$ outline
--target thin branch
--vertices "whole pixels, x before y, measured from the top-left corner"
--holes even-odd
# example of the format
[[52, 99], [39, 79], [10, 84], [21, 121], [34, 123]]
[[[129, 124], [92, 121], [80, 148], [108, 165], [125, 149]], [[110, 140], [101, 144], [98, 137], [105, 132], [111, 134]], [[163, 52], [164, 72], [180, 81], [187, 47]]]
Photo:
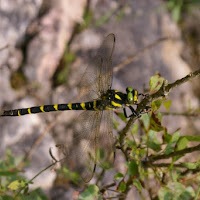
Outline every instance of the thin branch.
[[200, 169], [198, 168], [196, 169], [187, 169], [180, 174], [181, 176], [185, 176], [190, 173], [193, 172], [191, 173], [196, 174], [200, 172]]
[[153, 101], [164, 97], [168, 95], [170, 91], [176, 87], [177, 87], [183, 84], [184, 83], [189, 81], [199, 76], [200, 76], [200, 69], [194, 72], [192, 72], [186, 76], [180, 79], [179, 79], [172, 83], [167, 84], [167, 83], [165, 80], [161, 88], [155, 93], [146, 97], [143, 101], [142, 104], [149, 103]]
[[136, 117], [131, 117], [130, 119], [124, 128], [118, 133], [119, 135], [119, 142], [120, 148], [124, 154], [126, 158], [127, 161], [128, 159], [128, 155], [126, 149], [124, 148], [125, 138], [127, 133], [131, 130], [132, 126], [136, 120], [138, 118]]
[[199, 145], [192, 147], [177, 151], [173, 152], [169, 154], [164, 154], [160, 155], [150, 156], [149, 159], [151, 162], [155, 162], [155, 161], [163, 159], [167, 159], [177, 156], [185, 154], [190, 153], [197, 151], [200, 151], [200, 143]]
[[169, 84], [165, 87], [165, 91], [168, 92], [172, 89], [173, 89], [178, 86], [193, 79], [194, 78], [200, 75], [200, 69], [194, 72], [191, 72], [191, 73], [181, 79], [178, 80], [173, 83]]
[[112, 187], [116, 186], [116, 183], [113, 183], [106, 185], [101, 188], [100, 191], [102, 193], [103, 193], [108, 189]]
[[160, 113], [164, 116], [170, 116], [168, 115], [173, 116], [180, 116], [191, 117], [195, 117], [200, 116], [200, 112], [194, 111], [196, 112], [192, 112], [188, 111], [189, 112], [179, 112], [181, 113], [175, 112], [162, 112]]
[[29, 185], [27, 184], [31, 184], [33, 181], [35, 179], [41, 174], [48, 169], [54, 166], [55, 166], [56, 163], [61, 161], [56, 161], [58, 162], [54, 162], [46, 167], [35, 175], [35, 176], [28, 181], [24, 187], [20, 188], [18, 192], [16, 193], [15, 198], [20, 195], [20, 193]]
[[[153, 163], [150, 161], [144, 161], [143, 163], [145, 167], [149, 167], [150, 168], [154, 167], [159, 168], [167, 168], [172, 166], [172, 163]], [[181, 168], [186, 168], [185, 163], [179, 163], [177, 164], [173, 164], [174, 167]]]

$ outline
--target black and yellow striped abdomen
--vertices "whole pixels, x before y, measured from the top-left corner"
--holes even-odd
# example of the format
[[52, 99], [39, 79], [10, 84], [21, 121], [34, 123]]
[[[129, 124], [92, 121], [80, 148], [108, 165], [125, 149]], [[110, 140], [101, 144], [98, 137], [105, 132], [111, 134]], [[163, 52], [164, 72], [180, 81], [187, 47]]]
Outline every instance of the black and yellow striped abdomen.
[[7, 110], [0, 114], [0, 116], [20, 116], [29, 114], [33, 114], [47, 112], [57, 111], [74, 110], [84, 110], [93, 111], [112, 110], [117, 109], [123, 107], [125, 104], [126, 96], [127, 95], [115, 90], [108, 90], [106, 94], [102, 95], [103, 96], [99, 99], [87, 102], [77, 103], [60, 104], [48, 105], [39, 106], [27, 108], [17, 109], [11, 110]]
[[[60, 104], [50, 105], [38, 106], [34, 107], [26, 108], [11, 110], [7, 110], [2, 113], [1, 116], [18, 116], [30, 114], [33, 114], [45, 112], [59, 111], [72, 110], [99, 110], [95, 107], [97, 107], [97, 100], [94, 100], [94, 101], [82, 103], [76, 103]], [[98, 100], [98, 104], [100, 103]]]

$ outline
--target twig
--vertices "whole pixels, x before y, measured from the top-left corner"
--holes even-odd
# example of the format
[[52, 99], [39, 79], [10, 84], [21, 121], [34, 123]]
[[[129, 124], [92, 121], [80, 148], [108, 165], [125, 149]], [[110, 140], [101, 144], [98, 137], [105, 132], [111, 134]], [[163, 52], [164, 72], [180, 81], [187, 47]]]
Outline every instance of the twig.
[[171, 158], [177, 156], [182, 155], [187, 153], [191, 153], [195, 151], [200, 151], [200, 143], [199, 145], [185, 149], [177, 151], [171, 153], [166, 155], [166, 154], [159, 155], [153, 156], [149, 156], [149, 160], [152, 162], [154, 162], [158, 160]]
[[[151, 167], [160, 168], [167, 168], [172, 166], [172, 163], [153, 163], [150, 161], [143, 161], [143, 163], [145, 167], [148, 167], [153, 168]], [[185, 163], [181, 163], [177, 164], [173, 164], [174, 167], [181, 168], [186, 168]]]
[[169, 84], [165, 87], [165, 91], [168, 92], [172, 89], [173, 89], [178, 86], [193, 79], [194, 78], [200, 75], [200, 69], [194, 72], [191, 72], [191, 73], [181, 79], [178, 80], [173, 83]]
[[21, 192], [21, 191], [25, 189], [28, 185], [29, 184], [31, 184], [34, 179], [35, 179], [41, 174], [48, 169], [52, 167], [58, 162], [61, 162], [59, 161], [55, 162], [54, 162], [46, 167], [38, 173], [26, 183], [26, 185], [19, 190], [15, 196], [15, 199]]
[[104, 193], [108, 188], [116, 186], [116, 183], [111, 183], [111, 184], [103, 186], [100, 190], [101, 193]]
[[191, 117], [195, 117], [200, 116], [200, 112], [183, 112], [179, 113], [175, 112], [162, 112], [160, 113], [164, 116], [170, 116], [168, 115], [173, 116], [180, 116]]

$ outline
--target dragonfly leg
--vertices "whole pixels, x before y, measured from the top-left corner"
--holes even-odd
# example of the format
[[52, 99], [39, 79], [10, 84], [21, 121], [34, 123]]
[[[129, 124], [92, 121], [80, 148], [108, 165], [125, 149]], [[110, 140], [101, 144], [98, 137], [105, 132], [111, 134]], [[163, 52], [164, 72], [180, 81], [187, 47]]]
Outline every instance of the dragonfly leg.
[[139, 115], [132, 106], [128, 106], [132, 113], [130, 116], [127, 116], [126, 109], [125, 108], [123, 109], [125, 117], [128, 118], [132, 117], [133, 116], [139, 117]]
[[139, 93], [138, 96], [142, 96], [145, 97], [145, 94]]
[[148, 94], [139, 93], [138, 96], [148, 97], [150, 95]]
[[151, 106], [146, 106], [144, 110], [145, 111], [140, 112], [140, 114], [144, 114], [149, 112], [150, 110], [151, 112]]

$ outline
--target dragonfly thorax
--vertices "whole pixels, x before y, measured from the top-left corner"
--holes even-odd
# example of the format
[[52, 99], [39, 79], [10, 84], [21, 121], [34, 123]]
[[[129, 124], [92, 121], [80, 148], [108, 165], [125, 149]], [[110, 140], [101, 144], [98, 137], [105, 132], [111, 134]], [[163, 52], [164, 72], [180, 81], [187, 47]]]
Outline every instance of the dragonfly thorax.
[[126, 90], [127, 95], [127, 99], [126, 102], [127, 100], [126, 104], [131, 104], [129, 105], [133, 104], [136, 104], [138, 101], [138, 91], [134, 89], [131, 87], [127, 87]]
[[109, 90], [104, 94], [101, 96], [97, 104], [98, 104], [97, 108], [100, 110], [104, 110], [104, 109], [108, 110], [111, 109], [113, 110], [126, 107], [126, 106], [136, 104], [138, 101], [138, 94], [137, 90], [132, 89], [134, 88], [129, 87], [126, 89], [126, 93], [123, 93], [119, 91], [115, 90]]

